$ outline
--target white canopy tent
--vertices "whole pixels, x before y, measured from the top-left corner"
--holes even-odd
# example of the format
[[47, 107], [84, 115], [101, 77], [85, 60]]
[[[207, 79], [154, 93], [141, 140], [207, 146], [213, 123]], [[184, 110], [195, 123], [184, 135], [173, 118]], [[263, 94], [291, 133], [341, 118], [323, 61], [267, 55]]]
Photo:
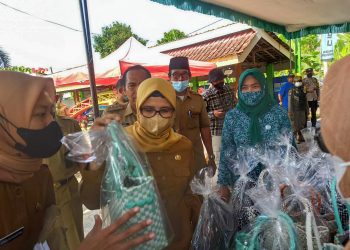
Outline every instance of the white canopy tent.
[[284, 35], [288, 38], [295, 38], [311, 34], [350, 32], [350, 0], [294, 0], [292, 1], [282, 0], [204, 0], [151, 0], [166, 5], [171, 5], [184, 10], [189, 10], [205, 14], [212, 15], [234, 21], [234, 22], [243, 23], [270, 31], [279, 33]]

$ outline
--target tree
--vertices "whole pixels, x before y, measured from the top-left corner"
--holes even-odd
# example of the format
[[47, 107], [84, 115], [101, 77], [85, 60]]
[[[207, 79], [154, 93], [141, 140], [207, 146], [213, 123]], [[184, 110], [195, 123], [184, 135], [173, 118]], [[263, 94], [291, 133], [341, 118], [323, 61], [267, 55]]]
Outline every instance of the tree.
[[335, 45], [334, 52], [334, 59], [335, 61], [340, 59], [348, 55], [350, 55], [350, 33], [344, 33], [342, 34], [338, 34], [338, 39]]
[[10, 67], [10, 58], [7, 52], [5, 52], [0, 46], [0, 68], [3, 68]]
[[177, 29], [172, 29], [169, 31], [164, 33], [162, 38], [159, 40], [157, 40], [157, 45], [164, 44], [169, 42], [178, 40], [187, 37], [185, 33]]
[[[320, 50], [321, 42], [318, 36], [319, 35], [310, 35], [300, 38], [301, 54], [301, 69], [304, 70], [308, 68], [313, 68], [316, 73], [321, 72], [321, 65]], [[283, 41], [289, 45], [289, 41], [282, 35], [278, 33], [278, 37]], [[293, 39], [291, 42], [291, 47], [295, 49], [295, 43]]]
[[322, 63], [321, 62], [320, 51], [321, 41], [318, 36], [319, 35], [308, 35], [308, 36], [301, 38], [301, 69], [304, 70], [308, 68], [313, 68], [316, 73], [321, 72], [321, 67]]
[[132, 36], [145, 46], [148, 41], [133, 33], [130, 26], [123, 23], [114, 22], [110, 25], [102, 28], [102, 34], [93, 36], [94, 42], [94, 47], [95, 51], [100, 53], [101, 57], [105, 57], [118, 48], [128, 39]]

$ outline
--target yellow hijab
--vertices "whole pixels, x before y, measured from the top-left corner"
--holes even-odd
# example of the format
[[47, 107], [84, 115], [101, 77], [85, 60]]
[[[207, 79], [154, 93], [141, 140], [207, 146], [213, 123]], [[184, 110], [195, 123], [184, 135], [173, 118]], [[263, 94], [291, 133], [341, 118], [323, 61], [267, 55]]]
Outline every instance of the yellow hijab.
[[140, 113], [140, 109], [142, 105], [153, 92], [158, 91], [164, 96], [175, 109], [176, 107], [176, 95], [175, 91], [172, 86], [169, 82], [163, 79], [157, 78], [149, 78], [142, 82], [139, 87], [137, 93], [136, 107], [137, 109], [137, 120], [133, 125], [126, 128], [127, 133], [134, 138], [137, 146], [141, 151], [146, 152], [159, 152], [168, 150], [172, 146], [176, 143], [181, 140], [182, 136], [179, 134], [175, 133], [171, 126], [158, 136], [153, 135], [148, 132], [140, 125], [139, 121]]
[[[41, 98], [47, 98], [48, 95], [54, 104], [55, 90], [53, 82], [51, 78], [36, 77], [22, 73], [6, 71], [0, 71], [0, 114], [5, 117], [17, 127], [28, 128], [30, 124], [32, 113], [37, 102]], [[31, 177], [33, 173], [39, 170], [43, 159], [32, 158], [15, 149], [14, 142], [4, 130], [5, 128], [17, 142], [24, 143], [21, 137], [17, 134], [16, 129], [1, 118], [0, 119], [0, 142], [0, 181], [15, 183], [19, 183]]]

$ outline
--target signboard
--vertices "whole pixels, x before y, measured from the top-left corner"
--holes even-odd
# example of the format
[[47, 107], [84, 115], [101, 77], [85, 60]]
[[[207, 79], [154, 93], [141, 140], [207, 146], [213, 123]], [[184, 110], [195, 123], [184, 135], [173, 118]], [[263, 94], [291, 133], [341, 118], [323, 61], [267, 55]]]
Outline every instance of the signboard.
[[332, 61], [334, 58], [334, 41], [332, 32], [327, 34], [322, 34], [321, 45], [321, 61]]

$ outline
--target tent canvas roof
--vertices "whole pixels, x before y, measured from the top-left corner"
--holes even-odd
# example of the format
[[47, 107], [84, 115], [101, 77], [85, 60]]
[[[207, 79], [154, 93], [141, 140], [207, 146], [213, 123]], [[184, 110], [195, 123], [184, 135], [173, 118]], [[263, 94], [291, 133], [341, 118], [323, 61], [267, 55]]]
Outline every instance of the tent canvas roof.
[[[171, 56], [157, 52], [146, 47], [139, 42], [135, 38], [131, 37], [117, 49], [106, 57], [94, 62], [96, 84], [101, 85], [115, 84], [120, 75], [130, 66], [135, 65], [141, 65], [149, 69], [153, 77], [157, 77], [168, 78], [168, 67]], [[64, 72], [57, 73], [51, 76], [54, 78], [55, 86], [89, 84], [88, 71], [87, 66], [83, 65]], [[210, 70], [217, 66], [213, 63], [204, 62], [198, 61], [190, 60], [190, 65], [192, 76], [196, 76], [207, 75]]]
[[190, 10], [231, 20], [239, 23], [243, 23], [270, 31], [279, 33], [284, 35], [288, 38], [295, 38], [311, 34], [350, 32], [350, 17], [349, 13], [350, 7], [350, 0], [312, 0], [295, 0], [291, 1], [271, 0], [234, 0], [205, 0], [201, 1], [197, 0], [151, 0], [166, 5], [171, 5], [184, 10]]

